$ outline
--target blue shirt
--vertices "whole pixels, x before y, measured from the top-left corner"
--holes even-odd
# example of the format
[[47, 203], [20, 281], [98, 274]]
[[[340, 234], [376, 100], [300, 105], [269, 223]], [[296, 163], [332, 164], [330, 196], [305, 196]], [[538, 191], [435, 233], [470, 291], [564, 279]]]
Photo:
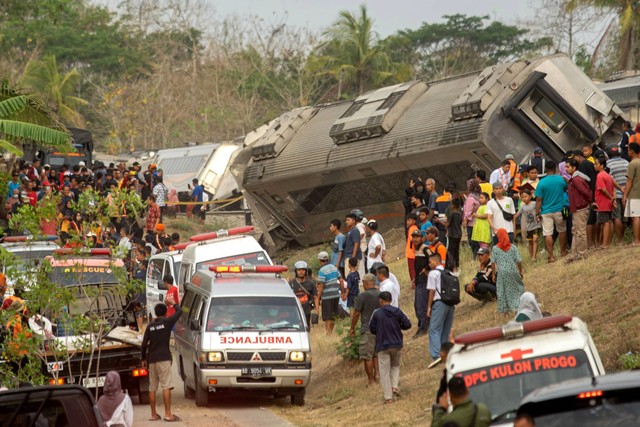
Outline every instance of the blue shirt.
[[323, 300], [333, 299], [337, 299], [340, 295], [339, 278], [340, 274], [336, 266], [332, 264], [326, 264], [322, 266], [318, 272], [318, 283], [324, 285], [324, 289], [322, 295]]
[[[352, 257], [355, 244], [359, 244], [361, 240], [360, 237], [360, 233], [356, 226], [355, 226], [348, 232], [344, 246], [344, 253], [343, 258], [348, 259]], [[362, 250], [356, 250], [356, 259], [360, 260], [362, 257]]]
[[8, 189], [7, 200], [12, 197], [13, 191], [15, 189], [19, 189], [21, 184], [20, 182], [16, 182], [10, 181], [8, 184]]
[[426, 236], [426, 231], [430, 226], [431, 228], [432, 224], [430, 221], [426, 221], [424, 224], [420, 225], [420, 230], [423, 238], [424, 237]]
[[332, 241], [331, 250], [332, 251], [331, 264], [332, 264], [338, 267], [343, 267], [345, 264], [345, 259], [344, 254], [340, 262], [340, 265], [337, 264], [338, 260], [339, 254], [344, 251], [346, 238], [345, 238], [344, 234], [340, 233], [335, 236], [333, 243]]
[[547, 214], [559, 212], [562, 212], [564, 205], [564, 195], [567, 190], [567, 184], [563, 178], [559, 175], [553, 174], [555, 175], [548, 175], [540, 180], [535, 192], [535, 197], [538, 198], [538, 197], [542, 198], [541, 214]]
[[192, 193], [192, 197], [194, 201], [201, 202], [203, 201], [203, 187], [200, 185], [196, 185], [198, 186], [195, 186]]

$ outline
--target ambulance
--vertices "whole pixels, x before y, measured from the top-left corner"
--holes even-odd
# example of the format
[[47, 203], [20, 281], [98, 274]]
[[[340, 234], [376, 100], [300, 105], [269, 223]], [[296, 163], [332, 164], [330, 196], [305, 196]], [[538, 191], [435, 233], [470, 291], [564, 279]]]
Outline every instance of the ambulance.
[[454, 347], [449, 352], [446, 363], [448, 380], [456, 375], [463, 378], [470, 392], [470, 399], [477, 403], [485, 403], [492, 413], [492, 425], [512, 425], [518, 408], [523, 397], [533, 390], [544, 386], [571, 379], [604, 375], [604, 368], [597, 350], [585, 323], [576, 317], [565, 315], [559, 315], [521, 323], [511, 322], [503, 326], [464, 334], [456, 338]]
[[245, 389], [266, 391], [276, 396], [289, 396], [293, 405], [304, 405], [305, 392], [311, 377], [311, 360], [309, 335], [303, 309], [288, 283], [279, 275], [287, 270], [287, 266], [259, 265], [228, 266], [220, 265], [197, 271], [188, 284], [182, 303], [183, 313], [176, 326], [175, 339], [178, 356], [178, 371], [184, 383], [185, 398], [195, 398], [197, 407], [207, 405], [210, 391], [220, 395], [229, 389]]
[[258, 265], [269, 265], [273, 264], [268, 254], [252, 236], [247, 234], [255, 229], [251, 226], [245, 226], [192, 236], [189, 243], [177, 245], [176, 249], [183, 249], [180, 271], [177, 283], [179, 287], [183, 287], [197, 271], [208, 271], [209, 266], [224, 265], [241, 265], [245, 264]]

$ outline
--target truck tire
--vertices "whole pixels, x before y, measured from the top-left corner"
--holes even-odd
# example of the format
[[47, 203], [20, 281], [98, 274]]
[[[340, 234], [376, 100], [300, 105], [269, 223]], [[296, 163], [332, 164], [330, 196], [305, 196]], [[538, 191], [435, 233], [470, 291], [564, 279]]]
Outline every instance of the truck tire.
[[197, 370], [194, 370], [194, 374], [195, 384], [194, 383], [195, 391], [195, 398], [196, 406], [201, 407], [205, 407], [208, 402], [208, 389], [201, 387], [198, 380], [198, 374]]
[[147, 391], [143, 391], [139, 389], [138, 390], [138, 398], [139, 404], [144, 405], [148, 405], [149, 403], [149, 392]]
[[303, 406], [305, 402], [305, 397], [306, 389], [302, 388], [291, 394], [291, 404], [297, 406]]
[[194, 399], [195, 395], [195, 390], [188, 386], [186, 378], [185, 379], [184, 377], [183, 382], [184, 395], [186, 399], [190, 399], [190, 400]]

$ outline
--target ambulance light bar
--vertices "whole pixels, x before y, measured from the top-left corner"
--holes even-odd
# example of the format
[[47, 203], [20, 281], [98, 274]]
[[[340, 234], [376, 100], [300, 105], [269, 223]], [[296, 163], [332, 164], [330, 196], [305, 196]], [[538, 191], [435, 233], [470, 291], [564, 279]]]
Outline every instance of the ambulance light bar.
[[198, 242], [215, 239], [221, 237], [231, 236], [236, 235], [249, 233], [255, 230], [253, 226], [244, 226], [242, 227], [231, 228], [227, 230], [219, 230], [216, 232], [207, 233], [191, 236], [190, 239], [193, 242]]
[[592, 398], [601, 397], [603, 396], [603, 391], [601, 390], [592, 390], [594, 391], [583, 392], [578, 395], [578, 399], [588, 399]]
[[21, 236], [8, 236], [4, 238], [3, 242], [8, 243], [18, 242], [33, 241], [55, 241], [59, 236], [51, 235], [36, 236], [30, 235], [23, 235]]
[[280, 273], [288, 271], [288, 267], [283, 265], [261, 265], [257, 266], [248, 264], [246, 265], [230, 265], [210, 266], [209, 270], [216, 273], [244, 273], [248, 272], [257, 273]]
[[183, 250], [190, 245], [194, 244], [194, 242], [182, 242], [184, 243], [179, 243], [175, 245], [174, 246], [174, 250], [178, 251], [179, 250]]
[[559, 315], [520, 323], [515, 323], [507, 324], [502, 326], [464, 334], [455, 338], [455, 343], [467, 345], [504, 338], [514, 337], [533, 332], [560, 327], [572, 321], [572, 316], [566, 315]]
[[80, 248], [79, 250], [75, 250], [70, 248], [60, 248], [53, 251], [55, 254], [64, 255], [71, 255], [75, 254], [84, 255], [96, 256], [105, 255], [111, 255], [111, 250], [108, 248]]

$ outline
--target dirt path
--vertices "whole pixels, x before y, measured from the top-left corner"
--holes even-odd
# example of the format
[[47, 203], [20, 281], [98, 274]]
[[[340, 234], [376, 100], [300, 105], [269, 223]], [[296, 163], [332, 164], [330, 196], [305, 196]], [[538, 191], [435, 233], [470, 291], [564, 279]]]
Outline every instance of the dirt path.
[[[264, 427], [290, 427], [292, 424], [276, 415], [264, 406], [272, 405], [274, 401], [272, 396], [251, 395], [247, 396], [240, 393], [236, 393], [222, 397], [211, 393], [207, 407], [197, 407], [194, 401], [185, 398], [182, 390], [183, 384], [177, 372], [177, 364], [173, 363], [173, 375], [174, 389], [172, 393], [172, 412], [181, 418], [181, 422], [170, 424], [160, 421], [149, 421], [150, 413], [149, 405], [140, 405], [136, 396], [132, 397], [134, 409], [134, 426], [139, 427], [154, 427], [170, 425], [183, 426], [250, 427], [257, 425]], [[157, 406], [158, 412], [162, 416], [164, 410], [160, 394]]]

